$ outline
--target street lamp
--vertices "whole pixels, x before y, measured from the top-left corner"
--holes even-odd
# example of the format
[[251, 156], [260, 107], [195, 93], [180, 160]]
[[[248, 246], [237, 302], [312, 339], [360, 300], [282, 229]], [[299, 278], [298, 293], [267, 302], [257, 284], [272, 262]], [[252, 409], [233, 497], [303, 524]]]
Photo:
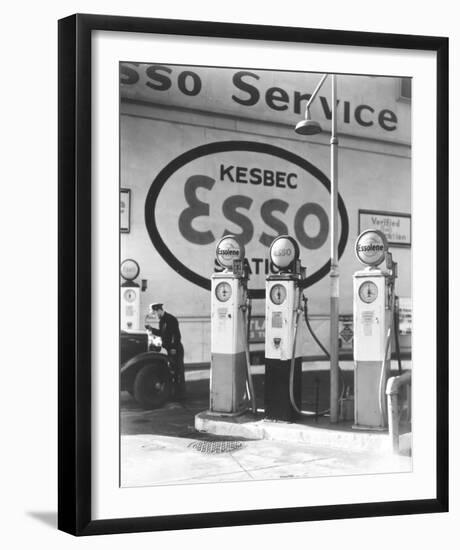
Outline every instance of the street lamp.
[[[331, 199], [330, 206], [331, 228], [331, 248], [330, 255], [331, 259], [330, 278], [330, 375], [331, 379], [330, 386], [330, 422], [338, 423], [339, 386], [338, 345], [339, 303], [338, 231], [338, 149], [337, 126], [337, 102], [336, 75], [331, 75], [332, 94], [331, 103], [332, 117], [330, 145], [331, 149]], [[296, 125], [295, 132], [301, 135], [315, 135], [322, 131], [320, 124], [310, 118], [310, 105], [314, 100], [328, 75], [324, 74], [306, 105], [305, 118]]]
[[296, 133], [303, 135], [314, 135], [319, 133], [323, 130], [320, 125], [317, 121], [311, 120], [311, 117], [309, 107], [307, 106], [305, 115], [305, 119], [300, 121], [295, 128]]

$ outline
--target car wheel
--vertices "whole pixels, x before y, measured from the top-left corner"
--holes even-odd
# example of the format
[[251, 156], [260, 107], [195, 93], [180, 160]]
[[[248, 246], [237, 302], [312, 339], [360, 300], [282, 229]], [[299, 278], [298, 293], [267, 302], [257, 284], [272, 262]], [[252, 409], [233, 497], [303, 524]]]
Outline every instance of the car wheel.
[[162, 407], [170, 398], [172, 387], [170, 375], [168, 368], [161, 363], [156, 365], [146, 365], [140, 369], [134, 381], [133, 390], [134, 397], [141, 406], [147, 409], [153, 409]]

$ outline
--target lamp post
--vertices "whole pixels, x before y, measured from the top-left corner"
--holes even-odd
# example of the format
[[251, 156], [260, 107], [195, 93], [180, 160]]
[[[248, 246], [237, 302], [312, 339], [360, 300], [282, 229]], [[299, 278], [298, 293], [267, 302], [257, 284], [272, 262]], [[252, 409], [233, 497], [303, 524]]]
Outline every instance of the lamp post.
[[[339, 387], [338, 342], [339, 308], [339, 283], [338, 244], [339, 237], [338, 228], [338, 149], [337, 126], [337, 102], [336, 75], [331, 74], [332, 95], [331, 102], [332, 117], [330, 147], [331, 194], [330, 207], [331, 231], [331, 243], [330, 256], [331, 260], [330, 275], [330, 401], [330, 423], [338, 423]], [[328, 75], [324, 74], [306, 105], [305, 118], [296, 125], [295, 132], [301, 135], [315, 135], [322, 131], [320, 124], [312, 120], [310, 114], [310, 105], [314, 100]]]

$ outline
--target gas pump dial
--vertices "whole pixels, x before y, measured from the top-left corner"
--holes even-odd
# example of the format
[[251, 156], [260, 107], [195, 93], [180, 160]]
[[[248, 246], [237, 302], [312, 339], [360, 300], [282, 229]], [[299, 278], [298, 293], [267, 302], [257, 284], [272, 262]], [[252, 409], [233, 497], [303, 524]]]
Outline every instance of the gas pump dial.
[[360, 285], [359, 290], [359, 296], [362, 301], [366, 303], [371, 303], [375, 301], [378, 295], [378, 290], [377, 286], [374, 282], [370, 281], [366, 281]]
[[276, 305], [280, 305], [285, 301], [287, 292], [286, 293], [286, 289], [283, 285], [279, 284], [276, 284], [271, 288], [270, 293], [270, 298], [272, 302]]
[[217, 299], [221, 302], [225, 302], [227, 301], [231, 298], [232, 294], [232, 289], [229, 283], [225, 282], [220, 282], [216, 287], [215, 292]]
[[127, 289], [124, 293], [124, 300], [125, 298], [126, 302], [131, 303], [135, 301], [137, 296], [137, 293], [132, 289]]

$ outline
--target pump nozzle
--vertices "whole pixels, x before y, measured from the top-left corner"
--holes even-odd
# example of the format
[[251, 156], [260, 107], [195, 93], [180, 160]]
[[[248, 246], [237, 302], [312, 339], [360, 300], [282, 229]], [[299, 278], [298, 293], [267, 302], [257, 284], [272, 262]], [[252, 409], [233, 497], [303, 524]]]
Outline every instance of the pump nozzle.
[[389, 251], [385, 252], [385, 261], [387, 269], [392, 269], [392, 255]]

